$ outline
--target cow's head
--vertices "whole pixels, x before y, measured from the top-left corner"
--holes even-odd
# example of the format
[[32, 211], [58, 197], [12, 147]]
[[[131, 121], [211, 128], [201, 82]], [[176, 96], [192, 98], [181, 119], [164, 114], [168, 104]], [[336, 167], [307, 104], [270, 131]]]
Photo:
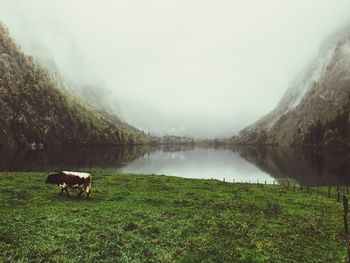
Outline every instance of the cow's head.
[[58, 183], [58, 180], [61, 173], [53, 172], [54, 173], [50, 173], [47, 178], [45, 182], [45, 183], [56, 184]]

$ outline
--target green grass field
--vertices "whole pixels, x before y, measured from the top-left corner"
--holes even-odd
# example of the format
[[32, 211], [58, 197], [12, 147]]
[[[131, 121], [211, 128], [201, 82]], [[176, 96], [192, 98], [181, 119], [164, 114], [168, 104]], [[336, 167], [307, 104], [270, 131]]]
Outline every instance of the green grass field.
[[309, 192], [298, 188], [268, 185], [254, 185], [225, 183], [214, 180], [194, 180], [163, 176], [126, 175], [103, 172], [95, 172], [93, 176], [91, 199], [60, 196], [57, 186], [44, 184], [46, 173], [0, 173], [0, 262], [270, 262], [347, 262], [347, 247], [343, 232], [343, 215], [341, 203], [337, 203], [334, 191], [332, 198], [327, 198], [327, 188], [312, 188]]

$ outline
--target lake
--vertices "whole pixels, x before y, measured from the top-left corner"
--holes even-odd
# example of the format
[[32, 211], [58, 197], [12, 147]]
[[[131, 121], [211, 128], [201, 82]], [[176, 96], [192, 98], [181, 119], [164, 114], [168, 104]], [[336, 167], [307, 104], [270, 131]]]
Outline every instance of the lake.
[[252, 164], [246, 161], [237, 153], [227, 149], [195, 148], [191, 150], [170, 152], [165, 152], [161, 150], [155, 151], [148, 155], [131, 162], [119, 170], [126, 173], [157, 174], [179, 176], [189, 178], [211, 179], [212, 178], [222, 180], [225, 178], [226, 181], [233, 182], [234, 179], [236, 182], [247, 181], [255, 182], [258, 180], [261, 182], [265, 180], [273, 182], [273, 179], [270, 175], [262, 171]]
[[143, 146], [134, 146], [132, 147], [104, 147], [82, 148], [77, 147], [69, 148], [34, 150], [28, 149], [15, 152], [0, 152], [0, 171], [42, 171], [46, 172], [56, 170], [75, 170], [86, 171], [103, 170], [113, 172], [166, 175], [176, 176], [188, 178], [212, 179], [224, 180], [228, 182], [277, 183], [288, 182], [313, 186], [320, 185], [350, 185], [350, 153], [304, 151], [298, 151], [290, 149], [272, 148], [240, 147], [231, 148], [225, 147], [210, 148], [206, 147], [176, 146], [151, 147]]

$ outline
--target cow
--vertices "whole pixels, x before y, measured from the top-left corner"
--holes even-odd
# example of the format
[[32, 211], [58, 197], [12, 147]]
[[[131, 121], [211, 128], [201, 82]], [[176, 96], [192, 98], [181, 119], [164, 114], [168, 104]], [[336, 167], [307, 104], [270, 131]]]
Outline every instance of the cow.
[[68, 188], [75, 189], [79, 189], [80, 191], [78, 195], [79, 196], [84, 192], [86, 192], [87, 198], [89, 197], [91, 190], [91, 184], [92, 178], [90, 174], [88, 173], [78, 172], [66, 171], [62, 171], [60, 172], [54, 172], [49, 174], [45, 182], [45, 183], [52, 184], [57, 184], [58, 186], [61, 190], [60, 194], [64, 194], [63, 193], [64, 190], [68, 196], [70, 196], [68, 190]]

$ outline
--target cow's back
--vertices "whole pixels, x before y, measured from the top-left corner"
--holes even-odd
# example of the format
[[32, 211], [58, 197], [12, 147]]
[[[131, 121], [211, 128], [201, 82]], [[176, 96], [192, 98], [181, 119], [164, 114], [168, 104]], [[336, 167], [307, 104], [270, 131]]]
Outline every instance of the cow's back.
[[81, 187], [87, 192], [89, 192], [91, 187], [91, 183], [92, 179], [90, 174], [88, 173], [77, 172], [67, 171], [63, 171], [62, 174], [63, 174], [62, 179], [62, 183], [65, 183], [68, 187], [72, 187], [76, 186], [77, 187]]

